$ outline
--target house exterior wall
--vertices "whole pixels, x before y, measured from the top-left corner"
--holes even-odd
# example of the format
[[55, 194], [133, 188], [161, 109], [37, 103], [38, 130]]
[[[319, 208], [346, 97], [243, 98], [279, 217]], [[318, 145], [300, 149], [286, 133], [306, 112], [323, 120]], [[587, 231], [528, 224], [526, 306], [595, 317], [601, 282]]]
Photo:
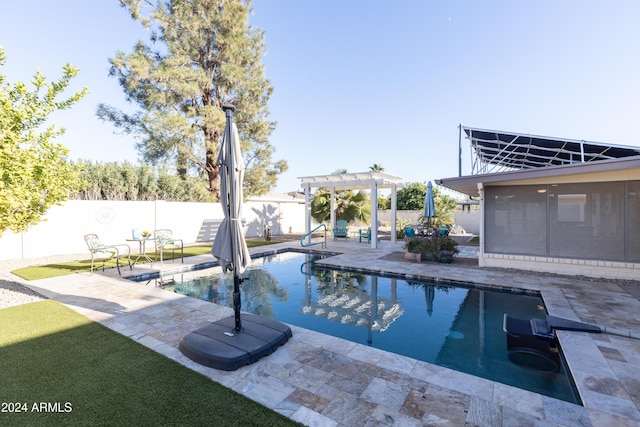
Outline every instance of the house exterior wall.
[[[498, 185], [482, 187], [482, 210], [483, 214], [479, 266], [512, 268], [577, 275], [638, 280], [640, 271], [640, 183], [637, 172], [619, 171], [610, 175], [599, 173], [596, 180], [593, 176], [574, 177], [573, 181], [565, 179], [550, 182], [548, 178], [544, 182], [536, 181], [502, 182]], [[631, 180], [618, 180], [621, 178], [635, 178]]]
[[569, 275], [579, 275], [591, 277], [632, 280], [640, 280], [640, 263], [629, 263], [594, 260], [539, 257], [535, 256], [515, 255], [495, 254], [479, 252], [479, 266], [484, 267], [511, 268], [532, 271], [536, 271]]

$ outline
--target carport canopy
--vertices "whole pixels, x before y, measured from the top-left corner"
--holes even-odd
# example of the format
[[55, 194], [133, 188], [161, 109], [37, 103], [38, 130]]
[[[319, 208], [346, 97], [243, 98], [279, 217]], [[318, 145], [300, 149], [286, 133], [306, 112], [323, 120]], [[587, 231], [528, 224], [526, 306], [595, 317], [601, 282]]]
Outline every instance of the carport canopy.
[[377, 194], [379, 189], [391, 189], [391, 208], [392, 212], [391, 229], [391, 242], [396, 243], [396, 223], [397, 201], [397, 186], [403, 181], [400, 177], [380, 172], [361, 172], [357, 173], [350, 173], [299, 177], [305, 196], [305, 230], [309, 244], [311, 240], [311, 188], [324, 188], [330, 191], [331, 197], [331, 214], [330, 223], [333, 230], [336, 220], [335, 213], [336, 191], [351, 190], [371, 190], [371, 248], [377, 248], [378, 236], [378, 230], [374, 225], [378, 223], [378, 205]]

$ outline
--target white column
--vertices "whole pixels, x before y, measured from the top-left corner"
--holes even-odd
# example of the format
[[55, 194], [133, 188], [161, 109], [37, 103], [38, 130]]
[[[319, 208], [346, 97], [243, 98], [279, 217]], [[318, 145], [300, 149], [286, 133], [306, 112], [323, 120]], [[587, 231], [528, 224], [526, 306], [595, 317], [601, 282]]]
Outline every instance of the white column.
[[392, 212], [391, 231], [391, 241], [394, 245], [397, 240], [396, 230], [397, 226], [397, 186], [394, 184], [391, 190], [391, 208]]
[[335, 187], [331, 187], [330, 190], [330, 226], [333, 234], [336, 224], [336, 219], [335, 208], [336, 202]]
[[480, 267], [484, 266], [484, 249], [485, 241], [484, 237], [485, 225], [485, 204], [483, 187], [483, 183], [478, 183], [477, 186], [480, 199], [480, 216], [479, 237], [480, 241], [478, 257]]
[[377, 183], [374, 179], [371, 186], [371, 248], [377, 249], [378, 232], [377, 228], [378, 218], [378, 212], [377, 189]]
[[311, 242], [311, 233], [310, 235], [311, 227], [311, 188], [310, 184], [306, 184], [304, 192], [305, 192], [305, 234], [307, 234], [307, 243], [310, 244]]

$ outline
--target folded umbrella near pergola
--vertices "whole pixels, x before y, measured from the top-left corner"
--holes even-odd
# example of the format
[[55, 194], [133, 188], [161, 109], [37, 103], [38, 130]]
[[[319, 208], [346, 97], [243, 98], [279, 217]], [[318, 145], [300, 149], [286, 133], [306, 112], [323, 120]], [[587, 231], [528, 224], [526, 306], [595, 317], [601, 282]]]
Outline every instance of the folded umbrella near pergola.
[[224, 272], [233, 272], [234, 290], [233, 295], [234, 315], [209, 324], [184, 336], [179, 347], [183, 354], [201, 364], [223, 370], [234, 370], [243, 365], [254, 363], [262, 357], [270, 354], [287, 341], [293, 335], [289, 327], [277, 321], [245, 313], [241, 315], [241, 296], [240, 287], [242, 280], [240, 276], [250, 261], [250, 255], [240, 225], [242, 205], [242, 185], [244, 170], [237, 127], [233, 121], [234, 106], [228, 104], [223, 106], [226, 116], [226, 123], [223, 141], [218, 160], [220, 184], [220, 199], [225, 216], [218, 230], [211, 252], [218, 260]]
[[433, 190], [431, 181], [429, 181], [427, 187], [425, 198], [424, 217], [428, 219], [428, 226], [431, 226], [431, 218], [435, 217], [435, 205], [434, 201]]

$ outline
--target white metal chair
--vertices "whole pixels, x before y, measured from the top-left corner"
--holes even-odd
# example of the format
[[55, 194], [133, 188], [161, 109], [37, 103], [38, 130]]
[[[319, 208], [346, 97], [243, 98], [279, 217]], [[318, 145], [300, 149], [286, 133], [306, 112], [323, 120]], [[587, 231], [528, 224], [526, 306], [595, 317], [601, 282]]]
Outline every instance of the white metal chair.
[[83, 237], [89, 249], [91, 256], [91, 274], [93, 273], [95, 261], [102, 261], [102, 272], [105, 268], [105, 262], [115, 257], [116, 261], [116, 266], [119, 274], [121, 275], [121, 272], [119, 264], [119, 260], [126, 257], [130, 269], [132, 269], [130, 254], [131, 253], [130, 248], [127, 244], [107, 245], [103, 244], [96, 234], [88, 234]]
[[174, 238], [170, 229], [159, 229], [154, 231], [154, 236], [156, 240], [156, 250], [159, 250], [160, 254], [160, 262], [163, 263], [163, 252], [168, 250], [172, 251], [172, 257], [174, 257], [175, 251], [179, 249], [181, 252], [181, 260], [184, 264], [184, 245], [182, 240]]

